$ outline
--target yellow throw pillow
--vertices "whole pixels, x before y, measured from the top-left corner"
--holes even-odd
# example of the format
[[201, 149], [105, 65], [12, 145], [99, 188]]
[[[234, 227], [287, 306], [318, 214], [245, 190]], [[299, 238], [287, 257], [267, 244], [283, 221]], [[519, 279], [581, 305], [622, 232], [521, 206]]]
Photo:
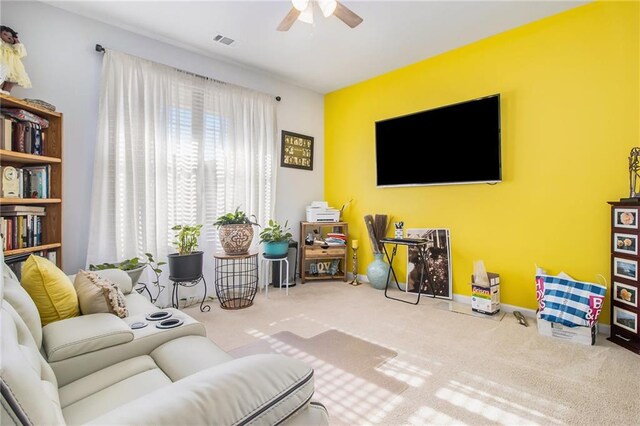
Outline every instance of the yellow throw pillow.
[[79, 315], [78, 299], [72, 283], [62, 270], [46, 258], [32, 255], [26, 261], [22, 271], [21, 284], [33, 300], [40, 314], [42, 326], [59, 320], [74, 317]]
[[81, 313], [85, 315], [96, 313], [110, 313], [122, 318], [128, 317], [128, 311], [126, 305], [126, 300], [124, 295], [116, 284], [91, 272], [80, 270], [76, 276], [73, 284], [77, 294]]

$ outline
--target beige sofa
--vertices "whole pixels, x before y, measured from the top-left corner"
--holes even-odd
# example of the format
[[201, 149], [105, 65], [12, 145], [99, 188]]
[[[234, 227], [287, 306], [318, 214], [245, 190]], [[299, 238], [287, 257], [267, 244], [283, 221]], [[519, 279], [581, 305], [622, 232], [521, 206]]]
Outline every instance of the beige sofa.
[[280, 355], [258, 355], [235, 360], [205, 337], [204, 326], [178, 310], [168, 310], [185, 322], [182, 326], [167, 330], [158, 329], [152, 325], [133, 331], [129, 324], [143, 319], [147, 314], [158, 309], [133, 290], [128, 275], [119, 271], [102, 271], [102, 275], [117, 282], [126, 295], [130, 316], [123, 320], [111, 314], [92, 314], [55, 322], [42, 327], [36, 307], [8, 267], [4, 263], [0, 289], [2, 293], [0, 317], [1, 353], [0, 384], [2, 408], [0, 412], [0, 424], [110, 424], [196, 425], [269, 424], [283, 423], [304, 425], [329, 424], [325, 408], [311, 401], [314, 387], [313, 370], [301, 362]]

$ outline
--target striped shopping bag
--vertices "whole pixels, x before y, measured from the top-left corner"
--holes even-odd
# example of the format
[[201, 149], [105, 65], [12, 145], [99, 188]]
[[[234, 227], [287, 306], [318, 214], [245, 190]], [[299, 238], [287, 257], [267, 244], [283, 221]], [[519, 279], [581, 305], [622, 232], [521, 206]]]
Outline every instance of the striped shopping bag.
[[591, 326], [596, 323], [603, 305], [605, 295], [607, 290], [605, 286], [588, 282], [576, 281], [562, 277], [545, 275], [536, 275], [536, 282], [540, 316], [543, 319], [570, 327], [581, 326]]

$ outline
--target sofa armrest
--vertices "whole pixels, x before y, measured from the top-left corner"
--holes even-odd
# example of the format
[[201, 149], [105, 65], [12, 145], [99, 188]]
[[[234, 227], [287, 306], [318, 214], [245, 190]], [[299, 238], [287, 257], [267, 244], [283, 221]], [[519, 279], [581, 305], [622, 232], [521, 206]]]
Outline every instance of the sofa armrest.
[[90, 424], [149, 425], [206, 424], [234, 425], [251, 423], [258, 424], [278, 424], [306, 408], [314, 391], [313, 370], [302, 362], [280, 355], [255, 355], [230, 361], [189, 376], [132, 401], [91, 420]]
[[133, 340], [134, 334], [127, 323], [115, 315], [106, 313], [98, 313], [76, 317], [54, 322], [43, 327], [43, 346], [49, 362], [55, 362], [109, 347], [127, 343]]

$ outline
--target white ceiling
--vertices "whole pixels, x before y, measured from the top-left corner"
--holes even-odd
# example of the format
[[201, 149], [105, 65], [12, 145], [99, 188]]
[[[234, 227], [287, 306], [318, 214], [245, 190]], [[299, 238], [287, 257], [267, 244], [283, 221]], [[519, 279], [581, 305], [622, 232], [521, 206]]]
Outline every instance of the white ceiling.
[[[343, 4], [365, 19], [361, 25], [353, 30], [335, 17], [324, 18], [319, 11], [315, 12], [316, 21], [314, 26], [297, 21], [287, 33], [274, 30], [292, 6], [289, 1], [122, 1], [45, 1], [54, 6], [219, 59], [268, 72], [296, 85], [322, 93], [330, 92], [507, 30], [586, 3], [574, 1], [353, 1], [344, 0]], [[213, 39], [218, 33], [237, 40], [232, 46], [214, 43]]]

